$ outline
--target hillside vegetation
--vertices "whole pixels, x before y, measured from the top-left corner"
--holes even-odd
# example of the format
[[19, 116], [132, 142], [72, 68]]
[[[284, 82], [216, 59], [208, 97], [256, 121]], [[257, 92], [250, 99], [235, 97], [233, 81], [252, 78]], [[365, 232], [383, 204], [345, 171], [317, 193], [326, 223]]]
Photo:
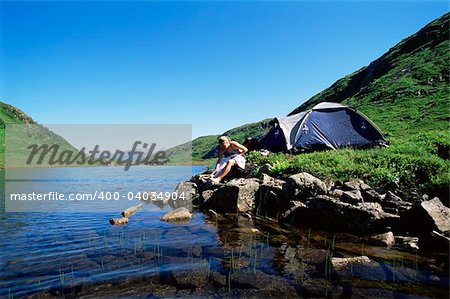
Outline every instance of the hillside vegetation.
[[[38, 124], [29, 116], [19, 109], [3, 102], [0, 102], [0, 168], [4, 168], [6, 166], [11, 167], [18, 165], [23, 166], [23, 163], [29, 155], [30, 151], [27, 147], [32, 144], [36, 144], [40, 145], [45, 144], [52, 145], [57, 143], [60, 147], [60, 151], [66, 150], [77, 151], [73, 146], [68, 143], [65, 139], [42, 126]], [[7, 139], [8, 144], [5, 144], [5, 127], [10, 124], [15, 125], [25, 125], [20, 130], [16, 130], [17, 134], [13, 134]], [[5, 165], [5, 152], [7, 146], [9, 151], [8, 163]]]
[[[248, 160], [257, 166], [268, 163], [272, 166], [271, 174], [278, 177], [285, 177], [291, 174], [305, 171], [323, 179], [345, 180], [360, 178], [376, 187], [389, 188], [389, 186], [399, 186], [407, 197], [419, 197], [425, 193], [439, 196], [448, 206], [449, 202], [448, 187], [450, 183], [450, 164], [449, 159], [450, 137], [449, 122], [450, 118], [449, 75], [450, 64], [449, 17], [447, 13], [396, 45], [383, 55], [368, 65], [337, 81], [333, 85], [314, 96], [292, 111], [290, 115], [309, 109], [321, 102], [339, 102], [361, 111], [376, 123], [390, 142], [390, 147], [364, 150], [345, 149], [304, 154], [294, 156], [280, 153], [264, 157], [256, 153], [249, 153]], [[197, 148], [195, 139], [192, 145], [197, 156], [211, 157], [214, 151], [203, 152]], [[269, 129], [261, 122], [251, 125], [263, 132]], [[244, 126], [227, 131], [235, 134], [240, 131]], [[201, 142], [202, 149], [208, 148], [209, 144]], [[247, 132], [237, 135], [243, 139]], [[211, 146], [215, 146], [211, 137]]]
[[359, 110], [373, 120], [387, 136], [391, 147], [366, 150], [343, 149], [336, 151], [328, 151], [292, 156], [285, 154], [271, 154], [267, 158], [252, 152], [248, 159], [259, 165], [266, 163], [272, 164], [271, 174], [277, 176], [287, 176], [293, 173], [306, 171], [324, 179], [346, 180], [360, 178], [376, 187], [388, 188], [393, 185], [399, 186], [407, 198], [419, 197], [425, 193], [438, 196], [449, 206], [450, 162], [449, 162], [450, 139], [449, 56], [450, 45], [449, 40], [449, 13], [429, 24], [412, 36], [402, 41], [369, 65], [339, 80], [330, 87], [310, 99], [295, 109], [290, 114], [306, 110], [323, 101], [341, 102]]

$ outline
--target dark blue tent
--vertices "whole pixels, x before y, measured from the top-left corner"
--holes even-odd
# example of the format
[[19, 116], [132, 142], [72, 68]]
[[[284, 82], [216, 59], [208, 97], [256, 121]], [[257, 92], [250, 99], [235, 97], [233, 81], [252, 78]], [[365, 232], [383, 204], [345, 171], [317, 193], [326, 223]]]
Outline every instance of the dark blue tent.
[[361, 113], [355, 110], [338, 103], [331, 103], [323, 102], [313, 107], [311, 110], [292, 115], [284, 118], [278, 118], [274, 119], [274, 126], [260, 141], [260, 147], [274, 152], [287, 151], [295, 152], [305, 150], [335, 149], [345, 147], [367, 147], [379, 145], [387, 145], [383, 135], [373, 122]]

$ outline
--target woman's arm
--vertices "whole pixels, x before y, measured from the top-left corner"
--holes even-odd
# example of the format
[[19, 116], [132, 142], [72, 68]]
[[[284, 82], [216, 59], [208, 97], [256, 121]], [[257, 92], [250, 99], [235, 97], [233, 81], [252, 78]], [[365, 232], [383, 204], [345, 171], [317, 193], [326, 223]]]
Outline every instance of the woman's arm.
[[247, 147], [246, 147], [235, 141], [231, 141], [231, 143], [235, 149], [237, 149], [241, 155], [245, 154], [247, 151], [248, 153], [248, 151]]

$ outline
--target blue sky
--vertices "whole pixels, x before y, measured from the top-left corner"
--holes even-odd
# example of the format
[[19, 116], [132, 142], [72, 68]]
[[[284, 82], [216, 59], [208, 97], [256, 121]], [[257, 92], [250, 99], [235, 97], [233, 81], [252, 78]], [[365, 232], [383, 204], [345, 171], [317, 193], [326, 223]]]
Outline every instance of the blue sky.
[[16, 106], [42, 124], [192, 124], [194, 138], [202, 135], [217, 134], [236, 126], [272, 117], [285, 115], [296, 107], [340, 78], [368, 64], [397, 43], [449, 10], [448, 1], [366, 1], [228, 2], [205, 2], [201, 1], [165, 2], [144, 1], [132, 2], [53, 2], [1, 2], [1, 55], [0, 100]]

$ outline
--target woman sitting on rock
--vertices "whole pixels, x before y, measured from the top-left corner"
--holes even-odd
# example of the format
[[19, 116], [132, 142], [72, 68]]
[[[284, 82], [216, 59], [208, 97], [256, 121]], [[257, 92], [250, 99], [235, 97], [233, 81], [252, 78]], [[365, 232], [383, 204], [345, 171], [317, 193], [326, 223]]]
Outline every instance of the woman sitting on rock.
[[219, 183], [230, 171], [233, 167], [238, 168], [245, 169], [245, 158], [242, 156], [249, 150], [244, 146], [235, 141], [233, 141], [227, 136], [221, 136], [219, 139], [220, 149], [217, 162], [211, 175], [211, 181], [215, 183]]

